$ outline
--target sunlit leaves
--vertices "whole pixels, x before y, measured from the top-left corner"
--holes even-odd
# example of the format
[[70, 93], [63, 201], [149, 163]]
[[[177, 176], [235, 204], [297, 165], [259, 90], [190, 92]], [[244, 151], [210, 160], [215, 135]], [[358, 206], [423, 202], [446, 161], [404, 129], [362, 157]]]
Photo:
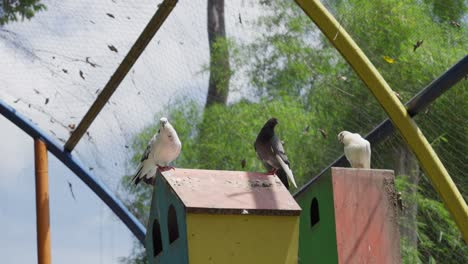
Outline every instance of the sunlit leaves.
[[14, 0], [10, 1], [0, 1], [0, 25], [6, 24], [6, 23], [18, 21], [18, 19], [24, 20], [25, 18], [29, 20], [39, 11], [46, 10], [46, 6], [39, 0]]
[[383, 58], [387, 63], [391, 64], [395, 63], [395, 59], [392, 58], [388, 56], [384, 55]]

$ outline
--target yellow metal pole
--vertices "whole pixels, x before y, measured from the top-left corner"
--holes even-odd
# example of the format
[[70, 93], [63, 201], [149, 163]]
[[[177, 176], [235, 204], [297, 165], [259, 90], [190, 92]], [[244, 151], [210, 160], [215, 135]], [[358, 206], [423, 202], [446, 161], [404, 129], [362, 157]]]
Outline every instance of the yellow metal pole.
[[37, 237], [38, 259], [38, 264], [51, 264], [51, 242], [50, 229], [49, 206], [48, 176], [48, 167], [47, 148], [44, 142], [36, 138], [34, 143], [35, 151], [35, 168], [36, 190], [36, 211]]
[[297, 3], [321, 30], [353, 68], [366, 85], [374, 95], [418, 159], [422, 167], [441, 197], [449, 211], [452, 215], [464, 238], [465, 242], [468, 242], [468, 207], [456, 186], [450, 177], [447, 171], [427, 140], [416, 124], [411, 118], [406, 109], [374, 66], [358, 46], [343, 28], [321, 3], [319, 0], [295, 0]]

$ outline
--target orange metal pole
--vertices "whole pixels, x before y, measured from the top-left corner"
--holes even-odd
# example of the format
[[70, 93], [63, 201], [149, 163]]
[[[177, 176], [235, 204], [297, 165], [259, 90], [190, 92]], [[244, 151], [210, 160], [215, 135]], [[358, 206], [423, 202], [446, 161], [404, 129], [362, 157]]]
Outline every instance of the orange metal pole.
[[36, 211], [37, 233], [38, 263], [39, 264], [51, 264], [51, 243], [50, 228], [49, 205], [48, 175], [48, 167], [47, 148], [44, 142], [36, 138], [34, 143], [35, 155], [35, 169], [36, 191]]

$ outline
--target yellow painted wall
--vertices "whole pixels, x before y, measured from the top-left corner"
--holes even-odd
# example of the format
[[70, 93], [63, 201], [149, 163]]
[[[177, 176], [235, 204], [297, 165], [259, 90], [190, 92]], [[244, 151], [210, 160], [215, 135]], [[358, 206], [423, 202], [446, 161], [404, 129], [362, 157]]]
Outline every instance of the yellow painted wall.
[[197, 214], [187, 214], [187, 231], [189, 258], [189, 263], [194, 264], [207, 264], [211, 263], [224, 264], [248, 264], [252, 263], [259, 264], [271, 264], [298, 263], [298, 246], [299, 216], [271, 216], [249, 215], [219, 215]]

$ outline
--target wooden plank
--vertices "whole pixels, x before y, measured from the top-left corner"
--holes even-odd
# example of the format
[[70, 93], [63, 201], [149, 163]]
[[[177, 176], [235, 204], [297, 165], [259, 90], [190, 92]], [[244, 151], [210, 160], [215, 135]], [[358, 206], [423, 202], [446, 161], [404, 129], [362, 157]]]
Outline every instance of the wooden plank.
[[177, 3], [177, 0], [165, 0], [160, 5], [158, 9], [134, 44], [124, 59], [101, 92], [66, 143], [64, 147], [67, 151], [71, 152], [90, 126], [96, 117], [125, 77], [156, 33], [169, 15]]
[[277, 176], [258, 173], [238, 171], [205, 170], [193, 169], [182, 169], [178, 168], [173, 171], [166, 171], [160, 176], [159, 171], [157, 177], [163, 177], [185, 205], [187, 212], [194, 213], [223, 214], [246, 214], [269, 215], [299, 215], [301, 209], [289, 192], [281, 182]]
[[47, 156], [48, 154], [46, 144], [37, 138], [34, 143], [35, 157], [35, 170], [36, 192], [36, 204], [37, 244], [38, 264], [51, 264], [51, 244], [50, 225], [49, 202], [48, 177], [48, 160]]
[[394, 264], [401, 263], [398, 219], [397, 208], [397, 197], [394, 187], [394, 178], [393, 171], [387, 170], [354, 169], [349, 168], [332, 168], [332, 178], [335, 214], [338, 263], [355, 264], [365, 263], [372, 264], [388, 263]]

